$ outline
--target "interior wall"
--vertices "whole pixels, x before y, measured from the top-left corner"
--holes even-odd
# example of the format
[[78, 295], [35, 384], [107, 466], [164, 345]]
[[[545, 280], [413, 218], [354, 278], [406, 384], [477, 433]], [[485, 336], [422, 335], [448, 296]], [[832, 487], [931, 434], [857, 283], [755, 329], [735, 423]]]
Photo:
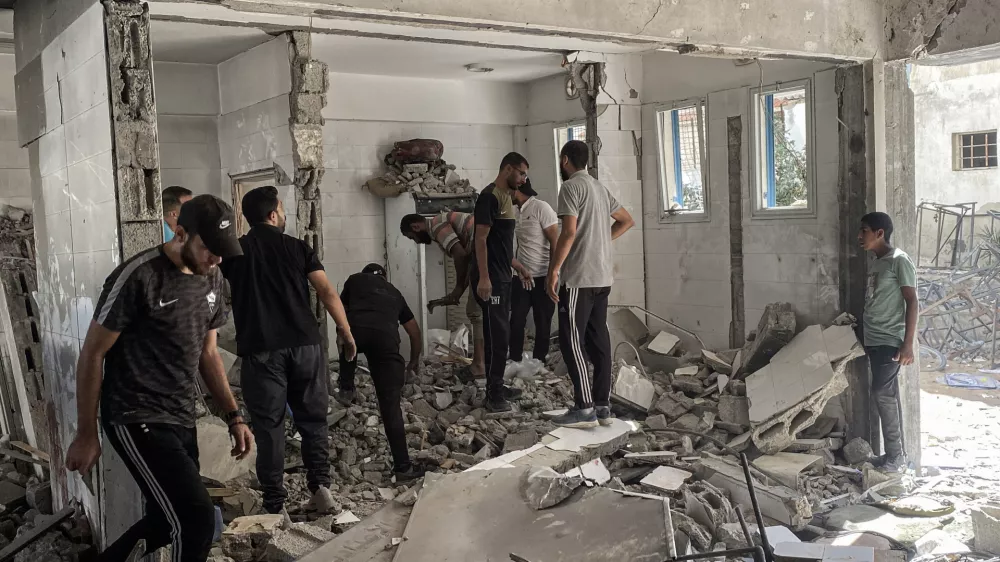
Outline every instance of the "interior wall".
[[14, 82], [15, 70], [15, 57], [13, 53], [0, 54], [0, 125], [0, 204], [6, 204], [30, 210], [32, 206], [31, 179], [27, 152], [18, 141], [17, 117]]
[[196, 194], [210, 194], [223, 197], [229, 178], [223, 178], [220, 155], [219, 130], [220, 103], [217, 65], [158, 62], [154, 64], [154, 84], [156, 91], [157, 123], [159, 143], [161, 183], [164, 187], [178, 185], [191, 189]]
[[[290, 120], [291, 69], [286, 35], [282, 35], [240, 54], [218, 65], [220, 115], [218, 123], [218, 135], [221, 173], [224, 183], [220, 197], [232, 202], [232, 185], [229, 177], [270, 169], [277, 163], [289, 176], [294, 174]], [[296, 200], [293, 186], [278, 187], [286, 212], [286, 232], [296, 232]]]
[[[438, 139], [445, 145], [443, 159], [457, 167], [457, 172], [479, 191], [493, 180], [502, 156], [514, 149], [514, 125], [523, 121], [525, 112], [523, 86], [507, 83], [423, 79], [330, 73], [330, 96], [324, 112], [324, 163], [326, 170], [321, 189], [323, 195], [324, 261], [328, 275], [339, 289], [348, 276], [359, 271], [369, 262], [386, 263], [386, 232], [397, 232], [399, 227], [385, 224], [385, 201], [362, 189], [364, 182], [385, 172], [383, 159], [396, 141], [418, 138]], [[444, 254], [434, 245], [426, 247], [428, 297], [435, 298], [446, 293]], [[428, 328], [447, 328], [446, 311], [438, 308], [428, 319]]]
[[[650, 310], [698, 334], [710, 348], [728, 348], [732, 316], [730, 270], [730, 205], [728, 166], [727, 118], [737, 115], [743, 118], [741, 187], [744, 265], [744, 306], [746, 331], [754, 330], [767, 303], [791, 301], [802, 324], [831, 320], [839, 310], [837, 259], [837, 214], [838, 140], [836, 96], [829, 64], [800, 61], [761, 61], [761, 65], [734, 66], [732, 60], [676, 56], [662, 52], [642, 56], [644, 81], [642, 117], [643, 168], [643, 197], [647, 300]], [[750, 87], [813, 77], [816, 156], [817, 217], [800, 219], [752, 219], [748, 170], [750, 159], [749, 115]], [[673, 222], [660, 218], [658, 144], [655, 114], [662, 105], [697, 97], [706, 97], [709, 220], [701, 222]]]

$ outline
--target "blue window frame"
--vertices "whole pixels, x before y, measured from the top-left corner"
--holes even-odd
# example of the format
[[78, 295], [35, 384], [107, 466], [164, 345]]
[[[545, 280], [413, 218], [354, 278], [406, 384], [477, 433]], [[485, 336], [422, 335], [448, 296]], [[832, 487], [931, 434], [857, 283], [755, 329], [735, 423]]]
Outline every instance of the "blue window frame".
[[752, 184], [753, 216], [759, 218], [766, 217], [815, 215], [812, 129], [813, 125], [811, 80], [806, 80], [752, 89], [751, 94]]
[[708, 209], [707, 176], [707, 165], [705, 157], [705, 132], [704, 101], [698, 99], [675, 103], [656, 112], [659, 144], [661, 219], [695, 218], [701, 220], [707, 218]]

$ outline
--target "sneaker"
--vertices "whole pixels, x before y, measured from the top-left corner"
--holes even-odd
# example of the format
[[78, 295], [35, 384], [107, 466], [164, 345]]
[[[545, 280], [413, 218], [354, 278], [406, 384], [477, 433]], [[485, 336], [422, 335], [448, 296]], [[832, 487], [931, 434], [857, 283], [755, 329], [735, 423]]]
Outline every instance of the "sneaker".
[[307, 511], [322, 513], [327, 513], [340, 507], [334, 499], [330, 490], [325, 486], [320, 486], [313, 494], [306, 507]]
[[598, 421], [601, 426], [608, 426], [612, 425], [612, 420], [613, 420], [610, 406], [598, 406], [595, 408]]
[[520, 399], [524, 392], [520, 389], [508, 386], [504, 386], [502, 391], [502, 395], [505, 400], [515, 400]]
[[356, 390], [339, 390], [335, 396], [336, 401], [346, 407], [350, 407], [354, 402], [356, 398]]
[[502, 397], [496, 400], [487, 398], [484, 404], [485, 409], [489, 412], [494, 413], [508, 412], [512, 411], [512, 405], [504, 398]]
[[875, 464], [876, 468], [881, 472], [886, 473], [896, 473], [904, 471], [907, 467], [907, 462], [904, 455], [898, 455], [892, 456], [884, 455], [875, 461], [879, 464]]
[[594, 428], [598, 426], [598, 418], [594, 408], [572, 410], [561, 416], [555, 418], [551, 421], [556, 425], [562, 427], [582, 429]]
[[404, 482], [408, 482], [423, 477], [426, 471], [422, 469], [418, 468], [411, 464], [404, 470], [397, 470], [394, 472], [395, 478], [395, 482], [398, 484]]

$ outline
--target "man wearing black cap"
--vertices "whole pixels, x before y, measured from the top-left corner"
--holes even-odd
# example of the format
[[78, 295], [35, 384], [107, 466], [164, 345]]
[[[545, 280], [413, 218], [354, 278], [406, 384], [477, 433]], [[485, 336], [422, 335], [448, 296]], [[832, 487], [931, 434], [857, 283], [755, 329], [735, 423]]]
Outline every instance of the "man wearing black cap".
[[513, 200], [519, 210], [515, 232], [517, 243], [517, 260], [529, 272], [526, 282], [512, 282], [509, 359], [518, 362], [523, 360], [523, 353], [526, 321], [529, 309], [532, 313], [536, 335], [533, 352], [533, 358], [544, 363], [550, 344], [551, 322], [556, 306], [546, 293], [546, 279], [550, 258], [550, 249], [556, 245], [559, 234], [558, 217], [550, 205], [537, 197], [537, 193], [532, 187], [529, 179], [513, 193]]
[[[389, 442], [397, 482], [409, 480], [422, 476], [422, 472], [413, 467], [409, 458], [400, 403], [401, 393], [405, 380], [403, 357], [399, 353], [400, 341], [398, 326], [402, 325], [410, 339], [410, 361], [407, 370], [419, 375], [420, 357], [422, 346], [420, 329], [403, 296], [386, 278], [386, 270], [381, 265], [372, 263], [366, 266], [361, 273], [351, 275], [346, 281], [341, 295], [356, 339], [358, 353], [365, 354], [374, 385], [386, 435]], [[351, 361], [343, 356], [340, 361], [340, 371], [338, 400], [349, 405], [355, 397], [355, 381], [356, 359]]]
[[244, 257], [224, 264], [221, 269], [231, 286], [238, 355], [241, 359], [241, 385], [259, 449], [256, 468], [263, 494], [263, 508], [270, 513], [281, 513], [287, 496], [283, 482], [285, 445], [284, 440], [286, 405], [290, 407], [294, 423], [302, 438], [302, 456], [312, 497], [307, 509], [325, 513], [336, 506], [330, 491], [329, 446], [327, 416], [329, 404], [327, 364], [322, 346], [322, 338], [309, 299], [311, 285], [335, 323], [347, 357], [354, 357], [354, 341], [340, 297], [328, 279], [315, 251], [303, 241], [283, 233], [286, 224], [284, 207], [274, 186], [263, 186], [247, 192], [241, 202], [243, 215], [252, 229], [239, 239]]
[[145, 496], [146, 515], [105, 550], [98, 559], [124, 562], [140, 539], [145, 541], [147, 554], [170, 543], [174, 562], [204, 562], [208, 556], [215, 528], [213, 504], [199, 474], [198, 448], [195, 422], [198, 370], [228, 424], [235, 445], [231, 455], [244, 459], [255, 443], [230, 389], [216, 345], [216, 329], [225, 322], [222, 295], [223, 280], [216, 265], [241, 254], [231, 208], [216, 197], [201, 194], [182, 206], [172, 241], [137, 254], [118, 266], [107, 278], [81, 351], [77, 367], [77, 433], [65, 456], [66, 469], [78, 471], [86, 478], [102, 452], [97, 427], [99, 404], [104, 434], [122, 459]]

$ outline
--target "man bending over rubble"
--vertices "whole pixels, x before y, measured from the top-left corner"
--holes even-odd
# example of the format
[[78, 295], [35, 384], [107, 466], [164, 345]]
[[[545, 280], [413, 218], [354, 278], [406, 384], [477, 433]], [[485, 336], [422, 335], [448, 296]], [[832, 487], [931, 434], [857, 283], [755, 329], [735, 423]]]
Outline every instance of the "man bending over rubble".
[[913, 350], [918, 312], [918, 301], [915, 287], [916, 279], [914, 266], [906, 253], [890, 244], [893, 225], [891, 218], [883, 212], [873, 212], [862, 217], [858, 241], [864, 250], [873, 252], [876, 258], [869, 268], [867, 282], [863, 326], [864, 345], [870, 362], [872, 377], [872, 390], [881, 422], [885, 454], [874, 463], [885, 471], [894, 472], [906, 467], [901, 427], [901, 413], [897, 379], [901, 365], [908, 365], [914, 362]]
[[247, 192], [242, 199], [242, 212], [251, 228], [239, 241], [244, 256], [223, 264], [220, 268], [231, 285], [237, 352], [241, 359], [241, 385], [259, 450], [255, 466], [263, 494], [263, 508], [270, 513], [282, 513], [287, 495], [284, 485], [285, 417], [289, 407], [296, 428], [302, 437], [302, 457], [307, 473], [307, 483], [312, 496], [307, 507], [310, 511], [325, 512], [336, 507], [329, 486], [331, 482], [327, 416], [329, 407], [328, 370], [320, 331], [310, 303], [310, 285], [336, 324], [338, 336], [344, 343], [343, 353], [352, 359], [354, 355], [354, 340], [341, 302], [314, 250], [303, 241], [285, 234], [285, 211], [274, 186], [262, 186]]
[[[547, 280], [548, 295], [558, 304], [560, 345], [575, 391], [575, 408], [552, 421], [557, 425], [576, 428], [587, 428], [611, 424], [610, 399], [612, 380], [612, 353], [607, 322], [608, 299], [614, 277], [611, 243], [635, 225], [632, 217], [606, 188], [585, 170], [589, 159], [589, 148], [585, 142], [573, 140], [565, 144], [560, 153], [560, 171], [563, 181], [558, 200], [558, 214], [562, 221], [561, 235], [552, 253]], [[586, 362], [587, 357], [594, 365], [594, 378], [591, 386]]]
[[[429, 313], [439, 306], [457, 306], [467, 287], [471, 263], [472, 245], [475, 228], [473, 215], [469, 213], [446, 211], [430, 219], [417, 214], [410, 214], [403, 217], [400, 227], [403, 235], [417, 243], [428, 245], [435, 241], [443, 252], [454, 260], [456, 272], [456, 284], [452, 292], [444, 297], [430, 301], [427, 306]], [[461, 372], [459, 378], [466, 382], [485, 376], [485, 362], [482, 313], [472, 294], [476, 288], [472, 287], [467, 303], [466, 314], [471, 324], [473, 340], [473, 358], [472, 365]]]
[[217, 329], [226, 322], [222, 298], [223, 278], [215, 266], [241, 254], [231, 207], [211, 195], [200, 195], [182, 206], [172, 241], [137, 254], [117, 267], [107, 278], [84, 342], [77, 367], [78, 426], [76, 436], [65, 455], [66, 469], [78, 471], [86, 478], [102, 452], [97, 427], [99, 404], [103, 431], [140, 487], [145, 498], [145, 516], [102, 552], [98, 560], [113, 562], [125, 561], [141, 538], [148, 554], [171, 543], [174, 562], [205, 562], [209, 553], [215, 528], [214, 506], [199, 473], [198, 443], [195, 429], [196, 377], [198, 370], [224, 416], [235, 444], [231, 455], [244, 459], [250, 452], [254, 441], [229, 386], [217, 346]]
[[[410, 360], [405, 369], [418, 376], [422, 345], [420, 329], [402, 294], [387, 280], [385, 267], [375, 263], [367, 265], [360, 273], [351, 275], [346, 281], [341, 295], [357, 344], [358, 353], [365, 354], [375, 389], [383, 424], [393, 459], [394, 471], [397, 483], [412, 480], [423, 475], [423, 471], [414, 468], [409, 459], [402, 413], [400, 406], [402, 389], [405, 383], [404, 362], [400, 352], [399, 324], [403, 327], [409, 337], [410, 347]], [[338, 400], [349, 405], [355, 397], [355, 373], [357, 361], [341, 356], [340, 361], [339, 391]]]

